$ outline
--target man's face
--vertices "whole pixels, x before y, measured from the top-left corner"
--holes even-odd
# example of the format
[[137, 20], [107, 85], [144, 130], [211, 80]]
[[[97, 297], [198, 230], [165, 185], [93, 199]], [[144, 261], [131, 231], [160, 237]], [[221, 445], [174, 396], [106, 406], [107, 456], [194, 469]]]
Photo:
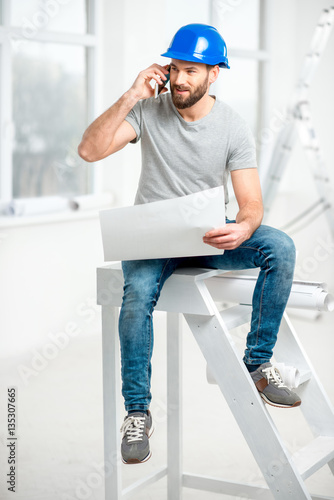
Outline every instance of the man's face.
[[170, 88], [173, 102], [176, 108], [181, 109], [189, 108], [195, 104], [208, 92], [209, 86], [209, 71], [205, 64], [184, 61], [172, 59], [170, 67]]

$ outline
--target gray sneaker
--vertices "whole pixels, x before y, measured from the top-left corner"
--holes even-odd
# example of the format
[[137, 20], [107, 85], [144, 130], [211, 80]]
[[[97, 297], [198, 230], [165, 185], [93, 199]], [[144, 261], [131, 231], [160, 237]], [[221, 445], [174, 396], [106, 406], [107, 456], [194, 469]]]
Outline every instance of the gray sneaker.
[[125, 464], [132, 464], [146, 462], [151, 456], [149, 442], [149, 438], [152, 434], [154, 429], [151, 414], [148, 410], [148, 414], [145, 412], [135, 412], [126, 416], [121, 428], [121, 432], [123, 432], [121, 448], [122, 460]]
[[290, 408], [299, 406], [301, 403], [299, 396], [291, 391], [284, 383], [281, 377], [279, 370], [269, 362], [262, 364], [259, 368], [250, 374], [263, 400], [270, 405], [278, 407]]

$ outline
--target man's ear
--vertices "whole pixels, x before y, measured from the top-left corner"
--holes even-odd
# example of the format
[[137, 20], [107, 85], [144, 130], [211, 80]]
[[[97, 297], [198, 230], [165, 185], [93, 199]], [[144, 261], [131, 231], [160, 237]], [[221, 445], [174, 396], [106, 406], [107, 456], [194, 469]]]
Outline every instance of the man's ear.
[[218, 65], [215, 65], [214, 67], [210, 69], [209, 79], [209, 83], [211, 84], [215, 82], [217, 79], [218, 78], [220, 69]]

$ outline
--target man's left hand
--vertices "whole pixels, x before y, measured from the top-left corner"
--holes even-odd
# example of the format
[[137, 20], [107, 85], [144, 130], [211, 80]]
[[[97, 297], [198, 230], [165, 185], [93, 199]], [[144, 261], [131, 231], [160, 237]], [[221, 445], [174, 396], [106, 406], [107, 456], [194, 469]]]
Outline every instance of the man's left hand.
[[249, 226], [246, 222], [242, 222], [238, 223], [229, 223], [222, 227], [211, 230], [207, 232], [203, 238], [203, 242], [212, 246], [219, 249], [232, 250], [238, 247], [245, 241], [250, 238], [251, 232]]

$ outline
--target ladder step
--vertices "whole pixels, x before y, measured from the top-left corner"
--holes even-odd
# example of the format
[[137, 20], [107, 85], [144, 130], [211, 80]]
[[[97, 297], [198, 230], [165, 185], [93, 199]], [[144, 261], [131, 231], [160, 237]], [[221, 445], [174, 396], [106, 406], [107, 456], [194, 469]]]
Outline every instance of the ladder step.
[[309, 369], [308, 371], [304, 370], [306, 371], [301, 371], [300, 373], [299, 386], [310, 380], [312, 377], [312, 373]]
[[220, 312], [220, 314], [228, 329], [230, 330], [237, 327], [242, 325], [250, 321], [252, 310], [252, 306], [248, 305], [244, 305], [240, 304], [229, 308], [225, 310]]
[[324, 436], [319, 436], [310, 443], [295, 453], [292, 458], [299, 472], [303, 479], [306, 479], [334, 458], [334, 437]]

